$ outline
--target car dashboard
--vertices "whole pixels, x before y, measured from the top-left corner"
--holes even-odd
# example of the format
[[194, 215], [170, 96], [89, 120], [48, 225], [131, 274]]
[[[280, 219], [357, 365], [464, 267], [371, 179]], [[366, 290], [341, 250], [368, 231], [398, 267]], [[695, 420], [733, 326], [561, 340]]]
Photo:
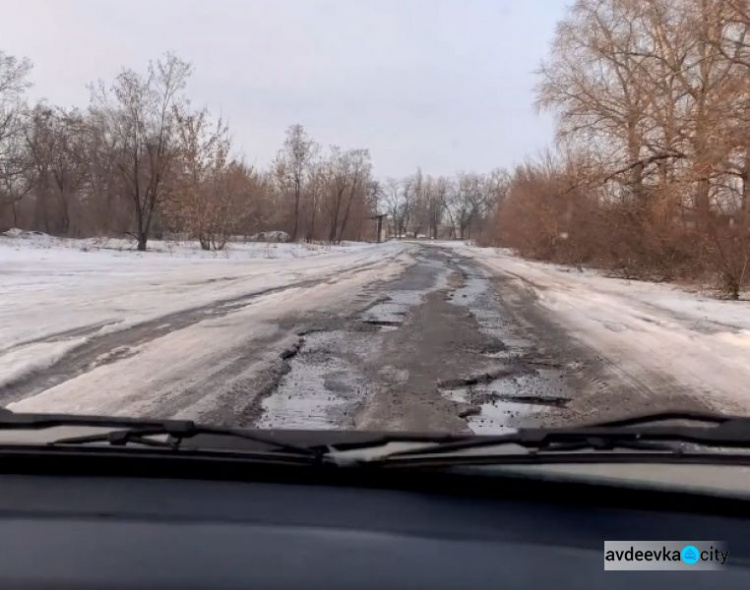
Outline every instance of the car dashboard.
[[[649, 495], [588, 486], [585, 490], [545, 483], [498, 481], [465, 476], [371, 476], [366, 483], [320, 477], [299, 481], [289, 478], [230, 478], [163, 475], [61, 473], [5, 473], [0, 476], [0, 523], [4, 547], [0, 553], [0, 588], [387, 588], [630, 588], [637, 583], [640, 590], [673, 586], [738, 588], [750, 586], [747, 543], [748, 516], [713, 498], [694, 511], [685, 499], [672, 505], [664, 494], [650, 501]], [[725, 541], [731, 553], [729, 568], [716, 572], [608, 572], [603, 569], [604, 540], [676, 540], [713, 539]]]

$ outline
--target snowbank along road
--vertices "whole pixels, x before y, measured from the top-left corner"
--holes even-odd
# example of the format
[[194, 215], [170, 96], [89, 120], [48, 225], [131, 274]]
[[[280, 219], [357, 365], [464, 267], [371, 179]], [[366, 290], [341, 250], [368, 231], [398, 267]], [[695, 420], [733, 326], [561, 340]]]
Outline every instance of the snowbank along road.
[[497, 250], [474, 248], [458, 243], [394, 243], [311, 249], [287, 244], [266, 252], [253, 245], [222, 257], [186, 257], [166, 252], [146, 254], [65, 248], [56, 242], [40, 247], [8, 240], [0, 244], [0, 403], [16, 411], [67, 412], [190, 418], [206, 422], [267, 428], [338, 428], [499, 432], [522, 424], [588, 421], [650, 411], [680, 409], [746, 412], [750, 403], [744, 390], [750, 381], [750, 315], [747, 302], [720, 302], [659, 285], [629, 283], [585, 272], [523, 261]]

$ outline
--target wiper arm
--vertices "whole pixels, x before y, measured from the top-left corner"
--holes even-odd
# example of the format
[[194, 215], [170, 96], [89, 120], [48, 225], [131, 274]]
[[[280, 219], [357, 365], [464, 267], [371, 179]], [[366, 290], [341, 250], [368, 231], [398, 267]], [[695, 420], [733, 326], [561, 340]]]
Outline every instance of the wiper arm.
[[[413, 458], [442, 457], [449, 455], [457, 461], [469, 462], [480, 457], [473, 453], [459, 454], [463, 451], [509, 445], [520, 446], [536, 454], [586, 450], [597, 451], [629, 450], [676, 453], [684, 453], [684, 448], [678, 443], [687, 443], [705, 447], [750, 449], [750, 417], [684, 413], [662, 413], [579, 427], [561, 428], [522, 428], [515, 432], [503, 435], [466, 438], [408, 450], [389, 453], [374, 459], [370, 463], [394, 463]], [[712, 425], [708, 426], [656, 426], [651, 424], [667, 420], [688, 420]], [[499, 459], [504, 454], [495, 454]]]
[[[0, 408], [0, 430], [41, 430], [64, 426], [105, 428], [106, 432], [54, 439], [46, 445], [58, 447], [104, 443], [117, 447], [130, 444], [179, 451], [184, 441], [200, 435], [211, 435], [250, 441], [269, 447], [254, 453], [311, 464], [333, 464], [341, 466], [369, 465], [376, 466], [439, 462], [445, 465], [499, 462], [513, 456], [517, 458], [550, 457], [578, 451], [600, 451], [627, 450], [642, 453], [679, 455], [684, 453], [684, 442], [707, 447], [730, 447], [750, 450], [750, 417], [687, 413], [667, 413], [642, 416], [578, 427], [560, 428], [529, 428], [498, 436], [390, 433], [359, 441], [327, 445], [305, 446], [289, 444], [255, 432], [240, 429], [205, 426], [186, 420], [162, 420], [56, 414], [18, 414]], [[668, 420], [699, 422], [701, 426], [658, 426], [654, 424]], [[387, 452], [378, 452], [390, 443], [409, 443], [411, 449]], [[496, 447], [515, 446], [529, 451], [525, 454], [497, 452]], [[201, 452], [215, 450], [209, 445], [205, 447], [197, 445], [189, 449]], [[463, 451], [486, 449], [486, 454]]]
[[686, 421], [708, 424], [719, 424], [745, 417], [702, 412], [675, 411], [673, 412], [666, 412], [646, 414], [608, 421], [603, 421], [590, 424], [587, 426], [607, 426], [611, 427], [644, 425], [673, 420]]
[[[239, 429], [205, 426], [196, 424], [189, 420], [160, 420], [56, 414], [27, 414], [15, 413], [5, 409], [0, 409], [0, 430], [42, 430], [61, 426], [110, 428], [113, 430], [95, 434], [62, 438], [48, 442], [47, 446], [79, 445], [102, 442], [115, 446], [124, 446], [130, 443], [173, 450], [178, 450], [184, 440], [200, 435], [215, 435], [245, 440], [267, 445], [274, 451], [317, 459], [322, 457], [321, 452], [316, 449], [284, 443], [255, 433]], [[166, 435], [167, 440], [158, 440], [150, 437]]]

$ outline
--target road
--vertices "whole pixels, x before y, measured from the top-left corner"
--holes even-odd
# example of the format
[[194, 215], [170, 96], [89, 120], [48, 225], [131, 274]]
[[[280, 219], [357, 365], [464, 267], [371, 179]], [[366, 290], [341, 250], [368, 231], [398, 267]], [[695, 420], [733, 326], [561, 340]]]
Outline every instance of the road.
[[450, 250], [416, 245], [415, 262], [400, 277], [368, 287], [368, 292], [376, 301], [351, 313], [337, 313], [305, 324], [305, 339], [296, 354], [287, 361], [289, 369], [272, 392], [260, 403], [257, 424], [262, 427], [337, 427], [379, 430], [394, 430], [499, 432], [546, 408], [563, 406], [569, 398], [561, 362], [547, 357], [538, 346], [537, 340], [507, 302], [498, 296], [489, 273]]
[[379, 256], [337, 267], [241, 295], [210, 302], [111, 332], [98, 332], [52, 365], [0, 390], [2, 401], [15, 411], [52, 411], [189, 418], [211, 423], [268, 428], [318, 428], [499, 433], [520, 425], [591, 420], [646, 409], [686, 408], [706, 409], [675, 391], [649, 402], [640, 385], [612, 370], [612, 364], [571, 336], [538, 305], [536, 291], [513, 275], [491, 270], [454, 249], [416, 243], [386, 250]]

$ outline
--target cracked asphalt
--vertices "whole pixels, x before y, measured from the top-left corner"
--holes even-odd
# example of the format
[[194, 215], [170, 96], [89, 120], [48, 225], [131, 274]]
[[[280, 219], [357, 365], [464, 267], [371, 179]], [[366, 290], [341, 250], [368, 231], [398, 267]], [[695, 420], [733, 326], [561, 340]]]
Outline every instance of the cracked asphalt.
[[570, 398], [582, 363], [549, 324], [526, 313], [534, 304], [521, 290], [449, 249], [414, 244], [414, 263], [395, 280], [370, 285], [362, 296], [374, 300], [358, 310], [296, 319], [300, 339], [288, 356], [276, 383], [267, 389], [252, 413], [252, 425], [264, 428], [318, 428], [499, 433], [518, 426], [560, 419]]

